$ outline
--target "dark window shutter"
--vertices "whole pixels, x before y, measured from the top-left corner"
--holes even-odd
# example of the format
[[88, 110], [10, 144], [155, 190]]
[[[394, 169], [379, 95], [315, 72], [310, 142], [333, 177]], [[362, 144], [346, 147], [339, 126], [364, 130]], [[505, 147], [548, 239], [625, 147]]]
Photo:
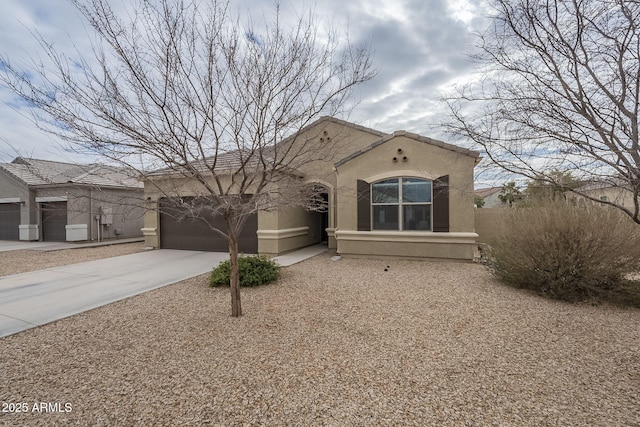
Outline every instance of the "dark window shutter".
[[357, 226], [358, 231], [371, 231], [370, 201], [371, 199], [370, 192], [370, 184], [365, 181], [357, 180]]
[[449, 175], [444, 176], [440, 177], [433, 181], [434, 186], [433, 193], [434, 191], [433, 200], [433, 232], [449, 232]]

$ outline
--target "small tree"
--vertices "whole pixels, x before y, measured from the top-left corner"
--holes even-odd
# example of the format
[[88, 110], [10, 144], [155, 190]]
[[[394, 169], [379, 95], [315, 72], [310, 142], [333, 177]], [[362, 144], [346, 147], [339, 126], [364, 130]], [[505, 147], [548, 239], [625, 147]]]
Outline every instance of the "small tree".
[[475, 195], [474, 198], [474, 205], [478, 208], [483, 208], [485, 204], [485, 202], [484, 198], [478, 195]]
[[[90, 58], [80, 53], [57, 52], [47, 40], [39, 40], [49, 62], [35, 61], [28, 73], [3, 58], [1, 80], [40, 112], [37, 118], [41, 127], [71, 143], [73, 149], [94, 154], [137, 169], [143, 179], [188, 216], [206, 221], [212, 214], [224, 217], [224, 230], [207, 223], [214, 231], [229, 240], [232, 316], [242, 316], [238, 272], [238, 237], [249, 215], [259, 210], [269, 210], [284, 206], [309, 206], [313, 198], [313, 186], [306, 185], [298, 169], [306, 164], [331, 156], [331, 147], [305, 143], [298, 136], [303, 128], [321, 115], [332, 115], [342, 111], [353, 87], [374, 77], [367, 47], [354, 47], [340, 39], [335, 32], [320, 33], [313, 13], [304, 13], [291, 28], [284, 25], [278, 5], [272, 20], [259, 24], [245, 24], [229, 12], [230, 4], [213, 0], [202, 7], [198, 2], [136, 1], [129, 20], [118, 17], [106, 0], [71, 0], [100, 38]], [[182, 198], [185, 187], [189, 188], [194, 198]]]
[[521, 199], [521, 192], [514, 181], [504, 184], [498, 196], [499, 200], [504, 204], [508, 204], [511, 208], [514, 202]]

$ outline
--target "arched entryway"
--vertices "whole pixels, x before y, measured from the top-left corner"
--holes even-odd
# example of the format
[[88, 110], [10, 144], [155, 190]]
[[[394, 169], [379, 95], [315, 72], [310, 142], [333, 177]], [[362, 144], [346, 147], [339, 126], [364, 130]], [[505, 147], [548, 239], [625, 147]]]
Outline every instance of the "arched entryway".
[[311, 222], [309, 225], [311, 234], [316, 236], [316, 242], [322, 242], [327, 243], [329, 240], [329, 234], [327, 230], [331, 228], [331, 210], [333, 209], [331, 201], [331, 191], [329, 186], [320, 182], [313, 182], [312, 198], [309, 211], [312, 212], [311, 218], [312, 218]]
[[327, 230], [329, 227], [329, 194], [328, 190], [319, 194], [323, 202], [324, 206], [319, 212], [320, 217], [321, 237], [321, 242], [328, 242], [328, 234]]

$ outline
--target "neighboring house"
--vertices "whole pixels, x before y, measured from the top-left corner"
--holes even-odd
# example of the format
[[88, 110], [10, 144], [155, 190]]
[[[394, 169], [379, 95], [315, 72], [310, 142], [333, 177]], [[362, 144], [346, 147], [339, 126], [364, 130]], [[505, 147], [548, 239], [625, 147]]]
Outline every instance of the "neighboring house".
[[83, 165], [18, 157], [13, 162], [0, 164], [0, 240], [82, 241], [141, 236], [144, 212], [142, 208], [143, 184], [123, 169], [99, 164]]
[[504, 207], [505, 205], [500, 201], [499, 197], [502, 187], [491, 187], [489, 188], [475, 189], [475, 195], [482, 198], [484, 200], [484, 204], [483, 208], [489, 208]]
[[[312, 212], [299, 208], [283, 208], [277, 211], [260, 211], [247, 221], [239, 243], [241, 252], [274, 256], [323, 241], [342, 256], [442, 258], [472, 260], [475, 246], [473, 191], [473, 169], [479, 158], [479, 153], [404, 131], [387, 134], [330, 117], [323, 117], [305, 128], [296, 136], [295, 143], [314, 144], [333, 153], [327, 161], [316, 161], [300, 168], [297, 173], [310, 183], [322, 186], [328, 207], [326, 212]], [[146, 211], [144, 232], [147, 246], [162, 248], [227, 251], [227, 242], [205, 226], [201, 221], [177, 220], [178, 216], [164, 213], [161, 193], [156, 189], [172, 179], [167, 175], [158, 174], [145, 183], [145, 198], [160, 209]], [[218, 159], [218, 164], [235, 161], [231, 152]], [[187, 185], [182, 185], [183, 197], [191, 196]]]
[[[634, 210], [634, 197], [633, 192], [625, 188], [622, 182], [609, 183], [605, 182], [594, 182], [577, 188], [576, 191], [590, 197], [600, 200], [614, 203], [628, 209]], [[573, 192], [565, 192], [566, 196], [569, 201], [574, 201], [580, 203], [596, 203]]]

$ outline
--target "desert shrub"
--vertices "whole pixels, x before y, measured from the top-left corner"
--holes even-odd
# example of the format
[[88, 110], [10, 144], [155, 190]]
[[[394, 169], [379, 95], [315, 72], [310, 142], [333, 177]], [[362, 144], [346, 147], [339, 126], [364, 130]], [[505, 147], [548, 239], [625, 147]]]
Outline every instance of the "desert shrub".
[[502, 234], [491, 243], [486, 263], [498, 279], [513, 286], [529, 289], [553, 298], [571, 301], [589, 300], [595, 302], [606, 300], [618, 303], [636, 305], [640, 302], [640, 283], [628, 279], [625, 275], [640, 271], [640, 225], [634, 223], [618, 210], [600, 206], [576, 207], [559, 201], [542, 206], [515, 209], [506, 216]]
[[[239, 257], [239, 274], [241, 286], [253, 287], [270, 283], [277, 280], [279, 273], [279, 266], [273, 261], [263, 256], [250, 256], [248, 257]], [[211, 273], [210, 282], [210, 287], [226, 286], [230, 286], [230, 262], [227, 260], [219, 264]]]

